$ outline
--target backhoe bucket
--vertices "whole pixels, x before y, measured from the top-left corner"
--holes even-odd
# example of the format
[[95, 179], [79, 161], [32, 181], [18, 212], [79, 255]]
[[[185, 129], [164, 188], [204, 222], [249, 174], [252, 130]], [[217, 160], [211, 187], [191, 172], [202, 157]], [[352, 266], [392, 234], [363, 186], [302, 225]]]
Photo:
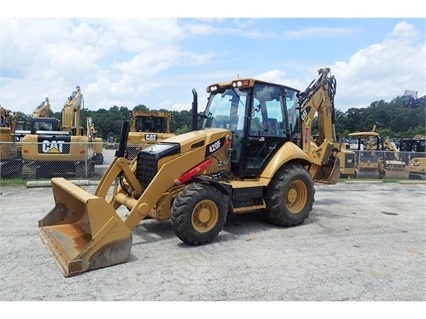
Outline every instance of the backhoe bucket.
[[51, 183], [56, 205], [38, 224], [39, 233], [44, 243], [50, 251], [60, 269], [65, 277], [77, 275], [83, 272], [126, 262], [129, 258], [132, 242], [132, 236], [131, 232], [112, 206], [104, 199], [91, 194], [68, 181], [63, 178], [52, 178]]
[[334, 185], [335, 183], [336, 185], [340, 178], [340, 166], [339, 159], [335, 158], [337, 159], [331, 160], [326, 164], [320, 167], [318, 172], [317, 173], [314, 178], [315, 181], [321, 183]]

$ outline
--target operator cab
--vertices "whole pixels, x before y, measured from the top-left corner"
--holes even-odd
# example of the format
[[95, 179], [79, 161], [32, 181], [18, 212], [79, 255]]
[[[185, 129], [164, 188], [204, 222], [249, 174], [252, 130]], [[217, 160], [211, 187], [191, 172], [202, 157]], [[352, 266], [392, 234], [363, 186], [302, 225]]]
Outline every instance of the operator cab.
[[245, 79], [211, 85], [206, 90], [210, 94], [204, 115], [203, 128], [222, 128], [232, 131], [231, 170], [241, 178], [258, 176], [277, 150], [285, 143], [292, 140], [299, 126], [297, 122], [299, 118], [298, 99], [297, 95], [300, 91], [286, 86], [274, 84], [252, 79]]
[[151, 132], [164, 133], [167, 131], [167, 127], [166, 118], [161, 117], [157, 117], [150, 115], [152, 116], [137, 116], [135, 125], [136, 127], [135, 131], [140, 132]]
[[66, 132], [61, 132], [61, 128], [60, 121], [55, 118], [47, 118], [41, 117], [39, 118], [35, 118], [31, 119], [30, 130], [31, 134], [44, 134], [49, 133], [49, 134], [53, 132], [57, 134], [70, 134]]

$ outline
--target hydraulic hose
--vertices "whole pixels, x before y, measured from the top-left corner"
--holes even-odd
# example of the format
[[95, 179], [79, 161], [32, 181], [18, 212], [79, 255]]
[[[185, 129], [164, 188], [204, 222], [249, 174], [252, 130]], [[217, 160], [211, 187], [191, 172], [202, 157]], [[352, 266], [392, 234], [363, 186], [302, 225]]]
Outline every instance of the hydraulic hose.
[[124, 157], [127, 146], [128, 135], [129, 133], [130, 125], [129, 121], [123, 121], [122, 124], [120, 136], [120, 139], [118, 148], [115, 154], [116, 157]]

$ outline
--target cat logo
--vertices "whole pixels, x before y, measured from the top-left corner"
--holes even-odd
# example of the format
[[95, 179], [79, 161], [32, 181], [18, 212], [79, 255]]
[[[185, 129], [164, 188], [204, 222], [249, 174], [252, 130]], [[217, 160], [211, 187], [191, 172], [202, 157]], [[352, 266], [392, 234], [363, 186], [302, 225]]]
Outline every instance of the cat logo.
[[59, 137], [55, 136], [43, 135], [39, 135], [37, 139], [38, 141], [38, 154], [70, 154], [71, 136], [61, 136]]
[[145, 134], [145, 140], [150, 141], [156, 141], [157, 139], [157, 134]]
[[63, 147], [64, 141], [57, 141], [53, 140], [51, 141], [47, 140], [43, 140], [42, 145], [42, 152], [45, 153], [54, 154], [63, 153]]

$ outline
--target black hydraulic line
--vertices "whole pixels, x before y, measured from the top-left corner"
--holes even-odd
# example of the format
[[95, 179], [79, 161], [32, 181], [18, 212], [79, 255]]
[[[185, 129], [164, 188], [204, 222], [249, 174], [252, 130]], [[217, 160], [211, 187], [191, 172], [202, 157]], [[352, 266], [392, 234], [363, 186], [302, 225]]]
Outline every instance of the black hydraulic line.
[[130, 126], [130, 125], [129, 121], [123, 121], [122, 124], [120, 136], [120, 139], [118, 148], [115, 154], [116, 157], [124, 157], [126, 150], [128, 137]]
[[329, 84], [328, 88], [329, 92], [330, 100], [332, 111], [332, 122], [334, 125], [335, 121], [335, 108], [334, 99], [336, 92], [337, 83], [335, 78], [334, 76], [329, 79]]

